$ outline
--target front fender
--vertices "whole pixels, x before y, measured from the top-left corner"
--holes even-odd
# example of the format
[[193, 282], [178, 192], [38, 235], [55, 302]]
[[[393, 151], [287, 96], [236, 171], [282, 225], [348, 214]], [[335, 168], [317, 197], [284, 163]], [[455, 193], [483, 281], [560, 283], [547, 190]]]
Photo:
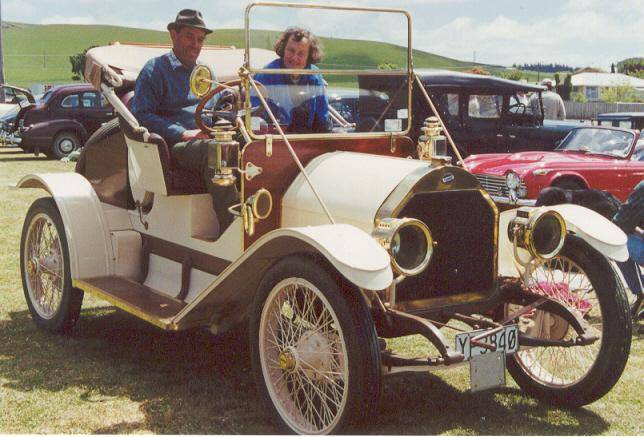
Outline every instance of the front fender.
[[45, 138], [49, 138], [51, 139], [60, 132], [67, 131], [75, 132], [80, 136], [80, 140], [84, 142], [87, 138], [87, 130], [81, 123], [73, 119], [55, 119], [36, 123], [31, 125], [30, 125], [28, 129], [24, 131], [24, 136], [36, 139]]
[[548, 206], [547, 210], [553, 210], [559, 212], [565, 220], [568, 231], [573, 232], [587, 242], [594, 248], [606, 256], [614, 260], [623, 262], [629, 258], [628, 250], [626, 245], [627, 241], [627, 236], [621, 229], [609, 220], [592, 210], [578, 205], [568, 204]]
[[76, 279], [110, 275], [113, 268], [111, 264], [112, 252], [107, 223], [100, 202], [90, 183], [82, 175], [75, 173], [51, 173], [49, 174], [31, 174], [24, 177], [17, 183], [16, 188], [39, 188], [48, 192], [54, 199], [62, 218], [69, 249], [71, 278]]
[[[626, 261], [629, 257], [626, 245], [627, 239], [626, 234], [618, 227], [609, 220], [592, 210], [578, 205], [568, 204], [539, 207], [548, 210], [553, 210], [559, 212], [565, 220], [568, 232], [573, 233], [584, 240], [595, 249], [610, 259], [617, 261]], [[516, 214], [516, 209], [501, 212], [499, 220], [499, 248], [498, 252], [499, 262], [499, 274], [503, 276], [518, 277], [517, 271], [514, 265], [513, 244], [508, 238], [507, 228], [510, 221]], [[528, 256], [523, 249], [519, 249], [523, 254], [524, 259]]]
[[569, 170], [563, 171], [565, 170], [559, 170], [553, 172], [549, 174], [548, 182], [546, 186], [551, 186], [556, 183], [557, 179], [566, 179], [564, 178], [576, 179], [582, 181], [586, 188], [590, 186], [587, 180], [583, 175], [573, 171]]
[[392, 283], [393, 277], [388, 254], [369, 234], [353, 226], [344, 224], [291, 228], [282, 228], [268, 233], [253, 243], [241, 257], [230, 265], [193, 301], [178, 314], [173, 321], [175, 328], [179, 329], [206, 324], [215, 332], [221, 332], [243, 319], [264, 274], [276, 261], [292, 255], [323, 257], [345, 280], [359, 288], [374, 290], [385, 289]]

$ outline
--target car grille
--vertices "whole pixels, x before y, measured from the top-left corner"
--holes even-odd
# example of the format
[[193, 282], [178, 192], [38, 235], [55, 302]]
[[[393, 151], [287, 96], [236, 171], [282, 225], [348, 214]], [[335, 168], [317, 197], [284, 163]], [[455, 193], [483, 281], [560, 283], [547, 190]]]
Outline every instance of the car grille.
[[404, 301], [473, 292], [483, 292], [493, 289], [495, 282], [496, 246], [496, 216], [491, 206], [479, 190], [455, 190], [417, 193], [402, 210], [398, 216], [416, 218], [423, 221], [428, 227], [436, 244], [430, 264], [426, 270], [419, 275], [405, 279], [397, 288], [397, 300]]
[[[478, 179], [482, 186], [489, 194], [494, 196], [509, 197], [509, 193], [506, 184], [506, 180], [505, 176], [492, 175], [484, 174], [475, 174], [476, 178]], [[524, 191], [526, 188], [525, 182], [521, 182], [520, 186]]]

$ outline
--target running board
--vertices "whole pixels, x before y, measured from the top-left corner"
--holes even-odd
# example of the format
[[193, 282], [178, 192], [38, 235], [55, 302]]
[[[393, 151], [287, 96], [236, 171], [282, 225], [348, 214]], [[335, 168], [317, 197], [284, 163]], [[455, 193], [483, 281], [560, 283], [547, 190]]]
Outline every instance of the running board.
[[185, 307], [186, 303], [165, 295], [149, 287], [122, 277], [111, 276], [72, 281], [72, 286], [108, 302], [121, 309], [164, 330], [178, 330], [177, 326], [173, 322], [174, 317]]

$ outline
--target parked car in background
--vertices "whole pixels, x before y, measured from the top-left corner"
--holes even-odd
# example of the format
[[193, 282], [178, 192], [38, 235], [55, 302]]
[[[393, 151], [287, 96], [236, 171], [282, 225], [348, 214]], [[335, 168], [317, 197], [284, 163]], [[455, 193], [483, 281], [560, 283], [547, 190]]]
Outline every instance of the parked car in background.
[[644, 112], [620, 112], [618, 113], [611, 113], [599, 114], [597, 117], [597, 124], [601, 126], [610, 126], [631, 129], [635, 129], [644, 130]]
[[[542, 114], [533, 114], [525, 103], [525, 95], [531, 93], [541, 93], [545, 87], [489, 76], [434, 69], [417, 69], [416, 73], [438, 110], [461, 154], [465, 156], [475, 153], [512, 152], [528, 150], [552, 150], [561, 139], [572, 129], [579, 126], [579, 122], [544, 120]], [[360, 88], [385, 92], [390, 96], [391, 104], [386, 101], [381, 107], [372, 106], [372, 102], [361, 102], [359, 109], [362, 114], [369, 114], [377, 120], [406, 118], [406, 111], [398, 111], [406, 106], [406, 97], [402, 91], [406, 89], [406, 84], [400, 76], [379, 75], [360, 77]], [[421, 134], [420, 128], [427, 117], [435, 115], [428, 107], [415, 82], [412, 97], [413, 125], [409, 135], [415, 142]]]
[[58, 86], [49, 90], [37, 104], [24, 108], [18, 116], [19, 135], [21, 139], [20, 146], [24, 151], [44, 152], [47, 156], [58, 159], [66, 156], [73, 151], [81, 147], [91, 134], [97, 130], [100, 126], [114, 117], [113, 108], [107, 104], [105, 98], [88, 83], [79, 84]]
[[17, 108], [20, 101], [26, 101], [31, 103], [35, 103], [35, 99], [33, 95], [30, 91], [26, 89], [4, 84], [6, 85], [0, 85], [0, 89], [4, 90], [4, 100], [0, 100], [0, 116], [1, 116], [8, 112]]
[[639, 131], [615, 128], [599, 127], [582, 127], [572, 130], [556, 149], [550, 152], [538, 151], [509, 154], [492, 154], [472, 155], [465, 160], [466, 166], [477, 178], [497, 203], [525, 205], [533, 203], [543, 188], [553, 186], [569, 189], [593, 188], [608, 191], [614, 195], [621, 201], [625, 201], [633, 189], [644, 177], [644, 139]]

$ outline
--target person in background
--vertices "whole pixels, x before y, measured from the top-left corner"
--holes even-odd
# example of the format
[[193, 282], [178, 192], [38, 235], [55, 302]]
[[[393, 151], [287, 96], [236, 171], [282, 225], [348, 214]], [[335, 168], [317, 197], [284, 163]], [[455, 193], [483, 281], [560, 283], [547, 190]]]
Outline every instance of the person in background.
[[205, 24], [200, 11], [184, 9], [177, 14], [176, 19], [167, 26], [173, 46], [171, 51], [159, 57], [149, 60], [142, 69], [135, 83], [135, 93], [131, 106], [131, 111], [141, 125], [162, 137], [170, 149], [173, 161], [177, 167], [201, 175], [206, 186], [213, 199], [213, 204], [219, 223], [219, 234], [223, 233], [234, 218], [227, 209], [239, 199], [235, 185], [224, 187], [213, 184], [214, 169], [208, 167], [208, 146], [211, 141], [208, 136], [197, 128], [194, 113], [199, 100], [190, 90], [189, 79], [192, 71], [197, 64], [206, 35], [212, 32]]
[[[564, 120], [566, 117], [565, 107], [562, 99], [554, 90], [554, 83], [552, 79], [545, 78], [541, 81], [541, 85], [545, 86], [547, 90], [541, 93], [541, 99], [543, 103], [543, 109], [544, 119], [549, 119]], [[541, 110], [539, 98], [539, 93], [535, 92], [530, 98], [529, 102], [529, 106], [533, 114], [537, 115], [541, 115]]]
[[[623, 230], [628, 235], [628, 249], [631, 262], [622, 263], [618, 263], [630, 288], [635, 292], [630, 285], [639, 283], [639, 292], [636, 301], [632, 307], [632, 313], [633, 317], [637, 317], [641, 309], [643, 300], [641, 267], [644, 263], [644, 179], [638, 183], [627, 200], [619, 209], [613, 218], [613, 222]], [[624, 269], [621, 264], [626, 264]]]
[[[329, 132], [331, 128], [331, 120], [329, 116], [328, 101], [325, 91], [325, 84], [321, 74], [279, 74], [259, 73], [253, 78], [267, 87], [268, 95], [267, 103], [280, 123], [288, 126], [287, 131], [294, 133], [314, 133]], [[263, 69], [298, 69], [319, 70], [314, 64], [319, 63], [323, 57], [323, 52], [318, 38], [309, 31], [299, 27], [289, 27], [283, 32], [274, 45], [274, 49], [279, 58], [266, 65]], [[258, 97], [252, 97], [252, 104], [257, 107], [260, 103]]]

